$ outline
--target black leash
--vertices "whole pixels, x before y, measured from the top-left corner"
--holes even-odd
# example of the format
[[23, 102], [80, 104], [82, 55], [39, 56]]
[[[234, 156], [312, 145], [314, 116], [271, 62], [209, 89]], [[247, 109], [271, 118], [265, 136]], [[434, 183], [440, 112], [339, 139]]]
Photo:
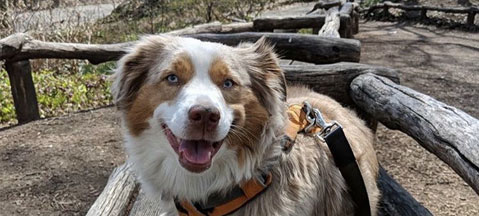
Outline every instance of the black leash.
[[324, 138], [328, 146], [336, 164], [340, 171], [348, 186], [350, 194], [355, 204], [355, 216], [370, 216], [371, 212], [369, 200], [367, 191], [365, 185], [358, 163], [357, 163], [350, 145], [345, 136], [341, 125], [331, 131]]

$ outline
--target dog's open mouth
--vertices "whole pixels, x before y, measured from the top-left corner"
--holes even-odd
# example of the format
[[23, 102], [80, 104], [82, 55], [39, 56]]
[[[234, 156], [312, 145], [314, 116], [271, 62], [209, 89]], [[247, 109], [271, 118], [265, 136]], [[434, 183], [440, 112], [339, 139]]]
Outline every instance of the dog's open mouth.
[[204, 171], [208, 169], [211, 165], [213, 157], [217, 152], [221, 146], [222, 141], [216, 142], [205, 140], [187, 140], [176, 137], [166, 124], [162, 124], [163, 129], [166, 136], [170, 144], [174, 150], [179, 156], [179, 161], [182, 166], [186, 169], [192, 172], [199, 173]]

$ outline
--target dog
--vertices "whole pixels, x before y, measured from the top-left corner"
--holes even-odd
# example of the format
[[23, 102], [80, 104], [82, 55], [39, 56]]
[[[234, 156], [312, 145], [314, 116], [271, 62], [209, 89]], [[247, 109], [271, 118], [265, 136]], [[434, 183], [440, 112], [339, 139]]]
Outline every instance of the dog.
[[243, 43], [235, 47], [190, 38], [162, 35], [151, 35], [142, 38], [118, 61], [112, 88], [115, 104], [121, 114], [128, 160], [147, 194], [160, 198], [167, 208], [166, 215], [178, 215], [178, 200], [203, 204], [208, 203], [212, 196], [226, 197], [235, 188], [265, 173], [271, 174], [271, 183], [267, 188], [229, 215], [354, 215], [354, 205], [346, 183], [335, 164], [327, 145], [323, 142], [318, 142], [309, 136], [300, 135], [289, 153], [284, 152], [278, 138], [284, 134], [288, 105], [306, 101], [320, 110], [327, 121], [338, 121], [344, 128], [345, 134], [350, 143], [361, 171], [368, 194], [372, 215], [376, 215], [378, 201], [380, 194], [376, 183], [378, 176], [378, 163], [373, 147], [374, 135], [354, 112], [342, 107], [339, 103], [328, 97], [301, 86], [288, 87], [272, 46], [263, 38], [254, 43]]

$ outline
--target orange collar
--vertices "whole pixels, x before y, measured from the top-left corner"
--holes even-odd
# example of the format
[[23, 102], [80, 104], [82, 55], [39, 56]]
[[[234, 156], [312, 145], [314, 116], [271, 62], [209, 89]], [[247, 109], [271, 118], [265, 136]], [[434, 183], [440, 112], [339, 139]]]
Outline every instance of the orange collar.
[[[241, 186], [235, 188], [229, 198], [221, 198], [224, 200], [230, 200], [223, 203], [209, 207], [202, 207], [199, 203], [193, 204], [188, 201], [174, 201], [180, 216], [221, 216], [229, 214], [237, 210], [265, 190], [272, 182], [272, 174], [268, 173], [263, 180], [256, 178], [251, 179]], [[289, 152], [291, 149], [299, 132], [304, 132], [305, 128], [310, 124], [307, 120], [306, 114], [302, 105], [295, 104], [290, 106], [287, 112], [289, 121], [285, 129], [285, 138], [282, 143], [284, 152]], [[314, 133], [319, 132], [322, 128], [315, 126], [307, 133]], [[212, 199], [216, 201], [216, 198]]]
[[204, 208], [197, 204], [193, 204], [188, 201], [175, 202], [179, 215], [180, 216], [221, 216], [229, 214], [235, 211], [244, 205], [262, 192], [271, 184], [272, 180], [272, 174], [270, 173], [262, 177], [254, 178], [248, 181], [242, 185], [238, 188], [233, 189], [233, 191], [237, 189], [238, 193], [232, 197], [226, 202], [210, 208]]

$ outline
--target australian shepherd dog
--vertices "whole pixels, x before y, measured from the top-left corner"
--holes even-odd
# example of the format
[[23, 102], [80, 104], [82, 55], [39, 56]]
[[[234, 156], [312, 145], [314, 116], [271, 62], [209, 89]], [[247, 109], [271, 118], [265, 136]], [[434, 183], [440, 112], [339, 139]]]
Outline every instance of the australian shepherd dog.
[[278, 138], [284, 134], [287, 118], [286, 113], [289, 104], [300, 104], [305, 100], [319, 109], [327, 121], [335, 120], [342, 125], [354, 152], [365, 182], [373, 215], [375, 215], [379, 194], [376, 182], [378, 175], [378, 163], [373, 147], [374, 135], [355, 114], [327, 96], [316, 93], [304, 87], [286, 86], [285, 79], [272, 46], [263, 38], [254, 43], [244, 43], [234, 47], [182, 37], [161, 36], [146, 36], [139, 40], [118, 63], [112, 88], [115, 103], [121, 113], [124, 130], [128, 160], [147, 194], [159, 197], [168, 205], [167, 215], [179, 215], [173, 200], [185, 200], [192, 203], [207, 203], [213, 194], [226, 196], [234, 188], [265, 172], [271, 173], [272, 179], [269, 187], [229, 215], [299, 215], [354, 215], [354, 204], [345, 181], [337, 167], [326, 144], [314, 141], [311, 137], [300, 135], [291, 151], [287, 153], [283, 151]]

